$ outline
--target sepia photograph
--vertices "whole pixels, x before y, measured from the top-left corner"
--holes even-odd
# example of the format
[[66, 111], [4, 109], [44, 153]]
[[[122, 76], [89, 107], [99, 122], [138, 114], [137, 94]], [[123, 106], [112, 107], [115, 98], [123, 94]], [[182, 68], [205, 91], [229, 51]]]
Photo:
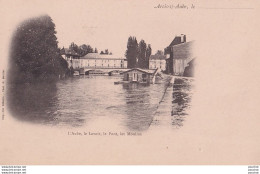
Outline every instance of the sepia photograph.
[[179, 1], [167, 0], [121, 1], [117, 0], [101, 1], [86, 0], [66, 1], [62, 0], [52, 1], [33, 0], [23, 1], [1, 1], [2, 26], [1, 33], [1, 97], [2, 101], [0, 127], [1, 134], [0, 163], [4, 165], [10, 164], [25, 165], [76, 165], [99, 164], [127, 164], [216, 165], [252, 165], [260, 163], [260, 140], [258, 99], [259, 95], [258, 88], [260, 84], [254, 76], [260, 73], [257, 67], [259, 54], [257, 50], [259, 46], [257, 38], [259, 26], [257, 19], [259, 4], [255, 1], [236, 3], [232, 1], [211, 2], [203, 1]]

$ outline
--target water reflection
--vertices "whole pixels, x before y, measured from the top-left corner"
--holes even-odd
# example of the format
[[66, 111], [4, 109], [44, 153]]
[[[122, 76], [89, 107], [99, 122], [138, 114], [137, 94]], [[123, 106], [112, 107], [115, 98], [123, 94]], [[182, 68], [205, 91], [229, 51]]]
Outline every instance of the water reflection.
[[[138, 131], [143, 131], [149, 128], [164, 92], [166, 85], [168, 85], [167, 78], [162, 79], [156, 84], [147, 85], [134, 83], [114, 85], [114, 82], [122, 80], [122, 77], [98, 76], [82, 76], [64, 80], [51, 84], [47, 83], [35, 84], [15, 84], [8, 86], [8, 105], [12, 115], [21, 120], [36, 123], [54, 126], [76, 127], [83, 126], [101, 127], [106, 125], [101, 123], [103, 119], [108, 123], [112, 120], [116, 120], [119, 125], [129, 130]], [[189, 91], [189, 85], [182, 84], [173, 86], [172, 117], [172, 124], [181, 126], [185, 115], [185, 107], [189, 106], [190, 95], [186, 92]], [[95, 125], [97, 121], [100, 125]]]
[[173, 99], [172, 104], [172, 111], [171, 116], [173, 117], [172, 120], [172, 125], [177, 128], [183, 126], [183, 123], [185, 119], [188, 114], [187, 111], [189, 110], [191, 101], [192, 93], [191, 93], [193, 86], [193, 79], [177, 78], [176, 78], [173, 85], [173, 91], [172, 95]]
[[129, 84], [124, 84], [123, 86], [126, 106], [125, 107], [126, 117], [127, 115], [126, 125], [132, 130], [139, 130], [139, 131], [148, 129], [151, 122], [152, 122], [153, 118], [153, 113], [155, 110], [155, 106], [152, 104], [151, 99], [152, 94], [151, 93], [150, 89], [147, 85], [141, 84], [131, 83]]
[[22, 120], [37, 122], [41, 122], [47, 120], [55, 120], [54, 118], [54, 114], [57, 109], [56, 107], [55, 109], [55, 103], [57, 103], [57, 88], [55, 84], [37, 83], [39, 84], [13, 84], [8, 86], [8, 105], [11, 111], [12, 111], [12, 115]]

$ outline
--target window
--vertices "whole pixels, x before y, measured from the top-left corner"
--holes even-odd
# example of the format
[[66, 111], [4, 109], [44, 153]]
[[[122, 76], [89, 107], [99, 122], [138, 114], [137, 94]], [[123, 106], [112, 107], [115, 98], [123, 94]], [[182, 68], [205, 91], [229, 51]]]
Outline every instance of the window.
[[147, 80], [147, 75], [146, 74], [142, 74], [142, 78], [143, 82], [146, 82]]

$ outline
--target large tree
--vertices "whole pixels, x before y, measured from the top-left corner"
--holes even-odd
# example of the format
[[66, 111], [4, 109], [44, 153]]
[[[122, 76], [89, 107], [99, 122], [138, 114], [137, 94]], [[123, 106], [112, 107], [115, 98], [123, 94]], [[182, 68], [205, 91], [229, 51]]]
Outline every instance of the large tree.
[[16, 30], [13, 37], [12, 42], [10, 54], [10, 80], [13, 82], [32, 82], [53, 79], [63, 76], [68, 70], [67, 63], [61, 56], [57, 44], [57, 40], [56, 36], [55, 25], [52, 20], [50, 16], [46, 15], [38, 17], [29, 19], [21, 23]]
[[146, 68], [149, 69], [149, 60], [152, 53], [152, 49], [150, 44], [148, 44], [146, 51], [146, 62], [145, 60], [146, 64]]
[[79, 47], [79, 52], [77, 52], [79, 55], [84, 56], [89, 53], [93, 53], [94, 51], [94, 49], [89, 45], [84, 44]]
[[128, 39], [127, 45], [127, 49], [125, 55], [127, 59], [128, 63], [128, 68], [133, 68], [137, 67], [137, 63], [138, 49], [138, 44], [136, 38], [137, 37], [132, 37], [131, 35]]
[[139, 42], [138, 49], [138, 67], [141, 68], [146, 68], [146, 63], [147, 65], [146, 60], [146, 47], [147, 47], [145, 42], [146, 41], [142, 40]]
[[[69, 45], [69, 50], [70, 50], [79, 55], [80, 56], [84, 56], [89, 53], [93, 53], [94, 51], [94, 49], [89, 45], [84, 44], [79, 46], [73, 42], [72, 42], [70, 46]], [[95, 51], [97, 51], [96, 49]]]
[[73, 42], [72, 42], [70, 46], [69, 47], [70, 50], [76, 52], [74, 53], [79, 53], [80, 49], [78, 45]]

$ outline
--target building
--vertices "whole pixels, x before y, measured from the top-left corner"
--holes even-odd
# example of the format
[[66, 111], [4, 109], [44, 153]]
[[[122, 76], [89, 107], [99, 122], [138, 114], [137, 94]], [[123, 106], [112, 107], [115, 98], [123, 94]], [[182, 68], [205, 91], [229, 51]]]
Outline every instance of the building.
[[126, 59], [121, 57], [117, 57], [113, 55], [102, 54], [96, 53], [88, 53], [88, 54], [80, 58], [81, 60], [81, 65], [79, 66], [86, 68], [97, 68], [101, 69], [108, 68], [127, 68], [127, 63]]
[[133, 69], [123, 72], [123, 81], [133, 82], [144, 83], [154, 83], [156, 74], [157, 73], [157, 69], [155, 70], [146, 70], [138, 68], [133, 68]]
[[179, 36], [175, 36], [174, 40], [169, 44], [169, 46], [164, 49], [164, 52], [166, 56], [166, 73], [171, 74], [173, 74], [173, 61], [172, 57], [173, 57], [172, 47], [179, 44], [187, 42], [186, 41], [186, 35], [182, 34]]
[[155, 55], [151, 55], [149, 59], [149, 69], [158, 69], [164, 71], [166, 70], [166, 55], [162, 55], [156, 54]]
[[183, 76], [190, 77], [194, 77], [194, 71], [196, 64], [196, 58], [193, 59], [189, 62], [188, 62], [186, 67], [185, 68], [183, 75]]
[[179, 36], [175, 37], [171, 44], [166, 48], [165, 47], [166, 61], [166, 72], [169, 74], [183, 76], [183, 75], [185, 68], [191, 60], [195, 58], [194, 51], [194, 41], [186, 42], [186, 36], [184, 35]]
[[170, 43], [168, 47], [166, 47], [164, 51], [165, 53], [169, 53], [171, 49], [172, 46], [177, 45], [183, 43], [187, 42], [186, 41], [186, 35], [182, 34], [179, 36], [175, 36], [174, 40]]
[[74, 51], [67, 48], [62, 48], [60, 52], [62, 56], [68, 63], [68, 67], [79, 67], [80, 61], [79, 62], [80, 55]]
[[119, 57], [112, 55], [103, 54], [95, 53], [88, 53], [88, 54], [84, 56], [80, 56], [73, 51], [72, 51], [68, 49], [64, 49], [63, 57], [68, 61], [69, 65], [69, 67], [73, 67], [75, 69], [85, 68], [96, 69], [102, 69], [117, 68], [121, 69], [122, 68], [127, 68], [127, 61], [125, 58]]

